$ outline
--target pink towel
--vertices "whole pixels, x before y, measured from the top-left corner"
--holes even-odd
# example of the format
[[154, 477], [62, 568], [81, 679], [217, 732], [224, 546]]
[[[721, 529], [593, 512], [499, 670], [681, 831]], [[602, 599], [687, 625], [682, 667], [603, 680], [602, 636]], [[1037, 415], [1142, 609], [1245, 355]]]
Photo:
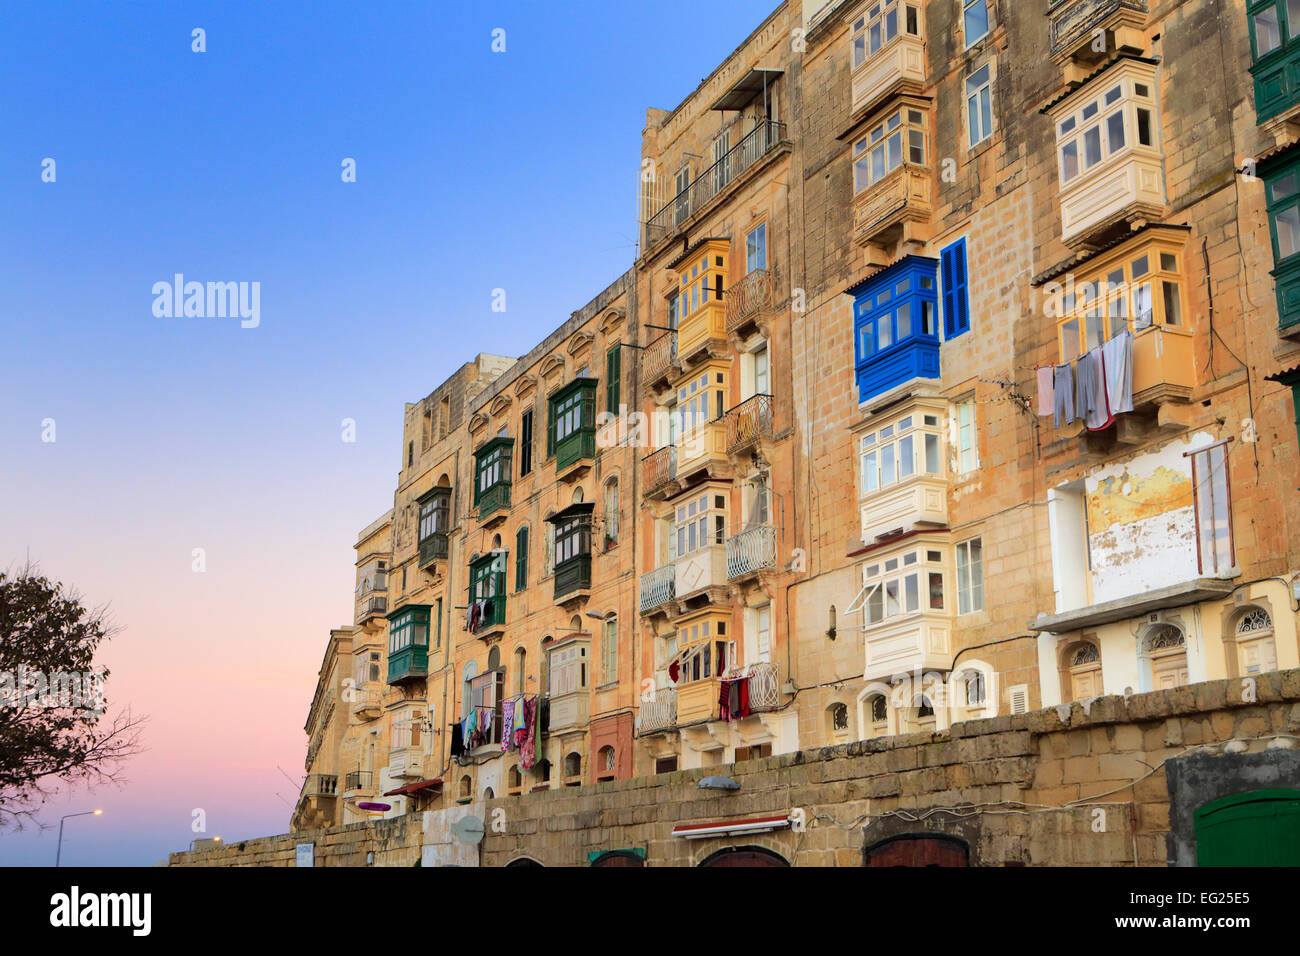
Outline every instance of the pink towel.
[[1038, 415], [1042, 416], [1053, 415], [1055, 406], [1055, 371], [1054, 366], [1040, 366], [1037, 370], [1038, 404]]

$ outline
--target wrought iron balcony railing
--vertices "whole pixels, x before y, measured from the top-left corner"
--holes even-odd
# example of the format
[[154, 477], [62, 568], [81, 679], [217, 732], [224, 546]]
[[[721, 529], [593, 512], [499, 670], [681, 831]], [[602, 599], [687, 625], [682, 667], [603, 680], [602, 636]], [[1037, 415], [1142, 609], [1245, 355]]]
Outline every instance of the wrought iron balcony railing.
[[639, 711], [639, 722], [638, 733], [645, 734], [674, 729], [677, 722], [677, 704], [676, 691], [671, 688], [656, 690], [653, 699], [642, 704]]
[[777, 536], [775, 527], [768, 525], [760, 525], [748, 529], [728, 539], [726, 543], [726, 554], [727, 574], [729, 579], [735, 579], [762, 570], [775, 568], [777, 561]]
[[643, 380], [652, 383], [669, 374], [675, 365], [677, 354], [677, 332], [665, 332], [649, 344], [644, 351], [642, 363]]
[[761, 269], [750, 273], [725, 292], [726, 310], [726, 330], [731, 333], [741, 326], [749, 319], [772, 307], [775, 294], [776, 274], [773, 270]]
[[344, 788], [345, 792], [362, 791], [368, 791], [372, 788], [373, 772], [357, 770], [346, 773]]
[[675, 596], [675, 565], [669, 564], [642, 575], [640, 579], [640, 613], [647, 613], [672, 601]]
[[775, 665], [769, 662], [760, 662], [746, 666], [744, 673], [749, 679], [749, 705], [751, 711], [761, 711], [774, 710], [779, 706], [780, 696], [778, 673]]
[[670, 445], [659, 449], [642, 459], [643, 493], [648, 496], [658, 492], [675, 479], [676, 474], [677, 454], [677, 446]]
[[771, 440], [773, 433], [773, 406], [772, 395], [758, 393], [727, 412], [725, 419], [727, 448], [728, 454], [735, 454], [764, 440]]
[[785, 123], [763, 119], [711, 166], [706, 169], [653, 216], [645, 225], [645, 248], [650, 248], [677, 231], [679, 227], [702, 209], [747, 169], [778, 146], [785, 138]]

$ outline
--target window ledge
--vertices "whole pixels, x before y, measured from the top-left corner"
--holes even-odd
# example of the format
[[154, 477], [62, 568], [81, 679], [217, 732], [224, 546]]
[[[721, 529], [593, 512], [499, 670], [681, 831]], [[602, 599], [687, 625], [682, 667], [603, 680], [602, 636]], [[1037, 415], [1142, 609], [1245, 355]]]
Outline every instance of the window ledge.
[[1203, 577], [1082, 608], [1061, 612], [1054, 615], [1042, 615], [1026, 624], [1028, 631], [1038, 633], [1066, 633], [1137, 617], [1153, 611], [1189, 605], [1203, 601], [1228, 597], [1235, 588], [1232, 579], [1241, 575], [1240, 569], [1233, 568], [1219, 576]]

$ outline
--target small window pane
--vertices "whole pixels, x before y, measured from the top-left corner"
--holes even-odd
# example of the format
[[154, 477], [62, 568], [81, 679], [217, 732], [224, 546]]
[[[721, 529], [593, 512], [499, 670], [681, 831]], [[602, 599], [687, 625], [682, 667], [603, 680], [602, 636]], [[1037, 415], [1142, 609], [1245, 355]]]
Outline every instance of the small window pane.
[[1256, 52], [1258, 57], [1262, 57], [1280, 47], [1282, 42], [1278, 12], [1275, 7], [1270, 6], [1255, 14], [1253, 18], [1254, 31], [1256, 40]]

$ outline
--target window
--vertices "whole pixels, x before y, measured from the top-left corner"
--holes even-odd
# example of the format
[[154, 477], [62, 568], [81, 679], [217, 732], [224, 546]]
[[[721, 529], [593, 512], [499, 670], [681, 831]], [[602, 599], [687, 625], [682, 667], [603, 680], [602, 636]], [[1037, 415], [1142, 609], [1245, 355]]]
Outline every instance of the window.
[[851, 33], [852, 67], [856, 69], [894, 40], [901, 32], [914, 36], [919, 36], [919, 3], [902, 3], [898, 0], [886, 0], [874, 4], [854, 22]]
[[421, 567], [434, 559], [447, 557], [447, 534], [450, 528], [449, 512], [450, 506], [450, 488], [439, 485], [419, 500], [418, 527], [418, 543]]
[[963, 27], [966, 47], [969, 47], [989, 33], [989, 16], [987, 0], [963, 0]]
[[571, 752], [563, 759], [563, 774], [566, 784], [575, 785], [580, 782], [582, 761], [581, 756], [578, 752]]
[[966, 706], [971, 707], [983, 707], [986, 702], [986, 685], [984, 673], [977, 670], [971, 670], [966, 673], [963, 680]]
[[438, 436], [440, 440], [446, 437], [450, 429], [451, 408], [449, 397], [443, 397], [439, 403]]
[[586, 688], [588, 684], [587, 665], [587, 644], [575, 643], [551, 650], [549, 656], [549, 693], [552, 698], [575, 692]]
[[432, 442], [432, 410], [426, 410], [422, 416], [422, 440], [421, 445], [422, 451], [427, 450], [430, 446]]
[[555, 540], [555, 526], [548, 518], [544, 532], [545, 538], [543, 552], [543, 568], [542, 579], [548, 578], [553, 572], [554, 568]]
[[926, 116], [921, 110], [905, 108], [897, 111], [872, 128], [854, 144], [854, 192], [858, 193], [879, 182], [905, 163], [923, 167], [926, 162]]
[[976, 404], [974, 398], [970, 397], [960, 401], [955, 405], [956, 455], [955, 465], [958, 473], [967, 474], [978, 469], [978, 438], [976, 428]]
[[476, 453], [476, 470], [475, 503], [477, 503], [484, 493], [496, 486], [509, 483], [510, 465], [510, 446], [507, 441], [494, 439], [489, 444]]
[[924, 339], [937, 344], [937, 300], [932, 259], [913, 258], [901, 271], [878, 277], [868, 285], [855, 292], [855, 320], [857, 363], [860, 367], [879, 353], [915, 339]]
[[679, 558], [710, 546], [726, 544], [726, 521], [727, 495], [708, 491], [676, 506], [676, 539], [675, 557]]
[[943, 475], [939, 414], [914, 413], [861, 436], [859, 442], [860, 494], [864, 496], [920, 474]]
[[409, 468], [413, 466], [414, 442], [410, 441], [408, 444], [407, 467]]
[[1271, 618], [1265, 608], [1253, 607], [1239, 617], [1234, 628], [1238, 670], [1241, 675], [1252, 675], [1277, 670], [1277, 658]]
[[863, 570], [864, 598], [863, 607], [868, 625], [880, 623], [894, 617], [926, 610], [944, 610], [944, 590], [941, 552], [919, 549], [866, 565]]
[[728, 637], [728, 623], [725, 618], [707, 617], [682, 626], [678, 632], [681, 649], [679, 655], [678, 684], [690, 683], [724, 675], [729, 666], [735, 665], [735, 645]]
[[1141, 639], [1140, 646], [1145, 690], [1164, 690], [1188, 684], [1188, 661], [1185, 635], [1180, 628], [1171, 624], [1161, 623], [1150, 626]]
[[1235, 565], [1229, 465], [1226, 442], [1224, 441], [1195, 452], [1186, 453], [1192, 460], [1194, 505], [1198, 546], [1198, 567], [1201, 574], [1219, 574], [1233, 569]]
[[1127, 330], [1135, 334], [1156, 326], [1177, 329], [1187, 329], [1182, 274], [1182, 255], [1180, 246], [1149, 244], [1111, 260], [1100, 271], [1088, 274], [1085, 280], [1065, 289], [1057, 299], [1058, 341], [1062, 363], [1070, 362]]
[[756, 648], [757, 658], [756, 663], [771, 663], [771, 639], [770, 635], [771, 619], [771, 605], [763, 605], [756, 609], [755, 617], [756, 623]]
[[501, 704], [503, 697], [504, 673], [498, 669], [489, 671], [471, 680], [468, 686], [470, 707], [475, 709], [477, 718], [477, 727], [482, 728], [486, 719], [491, 718], [490, 732], [480, 745], [499, 744], [501, 740]]
[[435, 636], [434, 648], [437, 649], [441, 647], [442, 623], [443, 599], [440, 597], [435, 600], [435, 622], [434, 626]]
[[577, 514], [555, 522], [555, 566], [559, 567], [569, 560], [590, 555], [590, 516], [586, 514]]
[[358, 656], [355, 662], [354, 672], [356, 685], [359, 687], [367, 683], [379, 681], [381, 677], [380, 656], [378, 652], [369, 652], [363, 656]]
[[[678, 402], [676, 406], [678, 418], [678, 436], [688, 436], [698, 427], [722, 418], [725, 412], [726, 387], [725, 376], [722, 372], [705, 371], [678, 389]], [[711, 377], [715, 387], [710, 389]]]
[[616, 617], [603, 622], [602, 655], [602, 684], [610, 684], [618, 681], [618, 630]]
[[557, 446], [566, 439], [582, 430], [594, 427], [594, 416], [591, 411], [594, 398], [594, 387], [590, 385], [567, 389], [553, 400], [554, 445]]
[[766, 247], [766, 224], [764, 223], [750, 231], [746, 237], [746, 274], [759, 270], [767, 269]]
[[753, 380], [753, 395], [765, 395], [770, 394], [770, 363], [768, 346], [766, 342], [752, 354]]
[[606, 358], [606, 387], [607, 411], [612, 414], [619, 415], [621, 402], [621, 346], [616, 345], [607, 351]]
[[[489, 626], [498, 625], [505, 622], [505, 606], [507, 553], [503, 550], [499, 551], [494, 550], [473, 559], [470, 564], [470, 587], [469, 594], [470, 610], [467, 619], [467, 628], [475, 632]], [[480, 605], [476, 615], [474, 605]]]
[[421, 648], [427, 647], [428, 641], [429, 607], [425, 606], [410, 606], [393, 615], [389, 623], [389, 656], [393, 655], [412, 647]]
[[521, 419], [520, 444], [520, 478], [532, 472], [533, 463], [534, 415], [534, 410], [530, 408], [523, 412]]
[[963, 614], [983, 610], [982, 548], [982, 539], [974, 538], [957, 545], [956, 554], [958, 597], [958, 613]]
[[617, 478], [612, 478], [604, 485], [604, 545], [606, 550], [617, 544], [619, 535], [619, 488]]
[[828, 709], [827, 714], [832, 734], [840, 734], [847, 733], [849, 729], [848, 707], [842, 703], [834, 703]]
[[869, 699], [869, 714], [874, 729], [883, 730], [888, 721], [888, 701], [884, 695], [876, 694]]
[[968, 291], [966, 240], [962, 238], [941, 250], [940, 258], [943, 288], [944, 326], [944, 338], [951, 339], [970, 330]]
[[967, 78], [965, 85], [965, 91], [969, 137], [969, 146], [974, 147], [992, 135], [993, 123], [991, 74], [991, 64], [986, 64]]
[[726, 274], [725, 256], [714, 252], [706, 252], [701, 259], [690, 266], [689, 271], [683, 265], [681, 274], [677, 312], [678, 321], [688, 318], [699, 309], [713, 302], [721, 301], [724, 294], [724, 286]]
[[1253, 58], [1257, 62], [1292, 42], [1300, 32], [1300, 0], [1248, 0], [1248, 8]]
[[1267, 207], [1274, 248], [1274, 263], [1278, 265], [1300, 252], [1300, 167], [1292, 166], [1284, 173], [1275, 177], [1269, 177], [1267, 183]]
[[1152, 83], [1139, 76], [1125, 76], [1105, 84], [1098, 95], [1078, 104], [1071, 113], [1055, 118], [1060, 180], [1061, 186], [1066, 186], [1104, 160], [1120, 152], [1137, 146], [1155, 148], [1156, 125]]
[[526, 589], [528, 581], [528, 561], [529, 529], [526, 525], [518, 529], [516, 536], [516, 569], [515, 591], [522, 591]]

